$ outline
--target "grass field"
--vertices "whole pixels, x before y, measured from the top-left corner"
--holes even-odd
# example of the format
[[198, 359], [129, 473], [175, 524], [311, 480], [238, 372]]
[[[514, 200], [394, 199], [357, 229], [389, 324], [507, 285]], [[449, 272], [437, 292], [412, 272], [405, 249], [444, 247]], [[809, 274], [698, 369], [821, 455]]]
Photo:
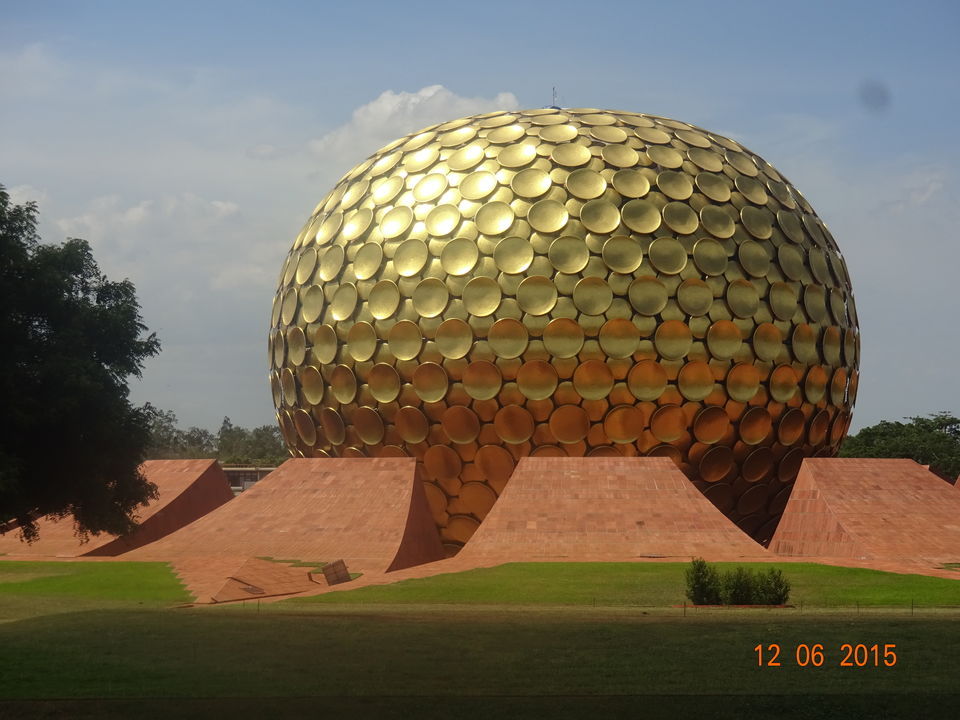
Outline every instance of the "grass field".
[[[475, 604], [617, 606], [625, 605], [662, 606], [678, 605], [685, 600], [684, 574], [688, 563], [513, 563], [497, 567], [411, 580], [389, 585], [369, 587], [288, 601], [292, 603], [353, 604], [361, 603], [400, 604]], [[909, 607], [912, 602], [918, 605], [960, 606], [960, 582], [917, 575], [900, 575], [870, 570], [797, 563], [777, 564], [792, 584], [791, 603], [811, 608], [849, 606]], [[770, 565], [744, 563], [745, 567], [761, 569]], [[717, 567], [726, 569], [737, 565], [718, 562]]]
[[[184, 595], [166, 565], [113, 563], [0, 563], [0, 717], [204, 717], [253, 713], [271, 717], [591, 717], [601, 712], [618, 717], [837, 717], [952, 717], [956, 708], [955, 679], [960, 663], [960, 611], [937, 614], [801, 615], [793, 610], [748, 610], [682, 614], [663, 605], [682, 597], [682, 568], [649, 564], [509, 566], [327, 596], [322, 600], [171, 610]], [[806, 574], [784, 567], [797, 589], [817, 597], [816, 584], [858, 583], [865, 596], [883, 602], [922, 590], [943, 604], [960, 584], [942, 580], [926, 586], [911, 576], [865, 577], [845, 569], [807, 567]], [[897, 664], [842, 668], [842, 644], [896, 645]], [[824, 666], [798, 666], [796, 647], [823, 644]], [[780, 644], [780, 667], [758, 666], [756, 645]], [[637, 596], [661, 607], [648, 609], [627, 602]], [[836, 588], [821, 587], [819, 598], [836, 598]]]

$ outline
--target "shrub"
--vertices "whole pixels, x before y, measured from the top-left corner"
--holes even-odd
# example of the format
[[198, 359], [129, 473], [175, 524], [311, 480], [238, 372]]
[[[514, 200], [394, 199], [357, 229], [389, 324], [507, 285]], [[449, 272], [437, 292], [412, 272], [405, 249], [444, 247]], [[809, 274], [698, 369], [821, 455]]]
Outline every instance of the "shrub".
[[720, 592], [721, 586], [720, 578], [716, 568], [710, 565], [702, 558], [696, 558], [692, 562], [690, 567], [686, 570], [686, 596], [694, 605], [703, 605], [720, 604], [721, 600]]
[[747, 568], [738, 567], [731, 572], [724, 572], [721, 578], [721, 600], [723, 604], [732, 605], [745, 605], [758, 604], [756, 599], [757, 593], [757, 576]]
[[766, 573], [758, 574], [757, 579], [757, 604], [783, 605], [788, 602], [791, 587], [789, 581], [784, 577], [779, 569], [769, 568]]
[[731, 571], [721, 573], [702, 558], [695, 558], [686, 572], [686, 596], [694, 605], [714, 605], [718, 604], [739, 605], [785, 605], [789, 598], [790, 584], [778, 569], [770, 568], [764, 572], [755, 572], [743, 567], [738, 567]]

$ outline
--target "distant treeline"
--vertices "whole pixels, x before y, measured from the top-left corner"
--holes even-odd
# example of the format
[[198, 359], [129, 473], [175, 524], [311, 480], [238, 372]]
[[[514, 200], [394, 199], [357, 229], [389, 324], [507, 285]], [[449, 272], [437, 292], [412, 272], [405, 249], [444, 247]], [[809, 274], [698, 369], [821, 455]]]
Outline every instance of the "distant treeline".
[[228, 417], [224, 418], [219, 430], [216, 434], [202, 428], [190, 427], [185, 430], [179, 428], [177, 418], [174, 412], [151, 407], [152, 418], [150, 443], [147, 454], [148, 459], [215, 458], [223, 465], [275, 466], [290, 458], [278, 427], [274, 425], [264, 425], [251, 429], [235, 426]]

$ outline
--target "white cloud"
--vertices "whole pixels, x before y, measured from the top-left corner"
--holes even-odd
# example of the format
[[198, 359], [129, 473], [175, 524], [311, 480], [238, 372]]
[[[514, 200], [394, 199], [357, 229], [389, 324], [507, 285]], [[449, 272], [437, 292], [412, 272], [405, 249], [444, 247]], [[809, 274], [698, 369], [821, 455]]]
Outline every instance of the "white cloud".
[[441, 85], [431, 85], [414, 92], [385, 91], [373, 101], [355, 109], [349, 122], [310, 142], [310, 149], [319, 156], [343, 166], [344, 170], [395, 139], [424, 127], [456, 118], [498, 110], [511, 110], [519, 107], [519, 102], [512, 93], [502, 92], [492, 98], [466, 97], [458, 95]]
[[25, 184], [7, 188], [7, 192], [10, 197], [11, 203], [17, 205], [22, 205], [28, 202], [34, 202], [40, 205], [44, 204], [49, 198], [48, 192], [44, 189], [37, 188], [31, 185]]

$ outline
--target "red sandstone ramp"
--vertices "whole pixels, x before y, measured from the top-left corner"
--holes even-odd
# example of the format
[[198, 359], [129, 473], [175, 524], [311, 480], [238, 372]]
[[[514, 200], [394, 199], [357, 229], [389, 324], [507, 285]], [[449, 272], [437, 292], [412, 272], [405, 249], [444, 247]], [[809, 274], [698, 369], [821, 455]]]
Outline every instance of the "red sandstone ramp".
[[855, 558], [863, 560], [934, 564], [960, 561], [960, 491], [912, 460], [898, 459], [811, 458], [804, 461], [770, 548], [774, 553], [790, 556], [815, 556], [823, 558]]
[[142, 469], [148, 480], [156, 484], [159, 497], [137, 513], [141, 524], [132, 534], [122, 537], [106, 534], [91, 537], [88, 542], [82, 543], [75, 534], [72, 518], [68, 517], [59, 520], [44, 518], [39, 521], [39, 539], [32, 544], [21, 542], [17, 529], [0, 536], [0, 553], [12, 556], [38, 558], [92, 556], [115, 556], [155, 541], [187, 525], [233, 498], [228, 481], [223, 471], [215, 460], [153, 460], [144, 462]]
[[442, 559], [443, 550], [412, 458], [347, 459], [343, 458], [291, 459], [227, 505], [190, 526], [150, 546], [125, 555], [123, 559], [172, 561], [177, 569], [189, 568], [180, 574], [198, 597], [222, 586], [233, 570], [250, 558], [264, 557], [322, 562], [344, 559], [351, 572], [383, 572]]
[[654, 557], [687, 560], [696, 555], [710, 560], [765, 559], [767, 551], [743, 533], [689, 482], [672, 461], [666, 458], [581, 458], [523, 457], [491, 512], [453, 562], [463, 566], [520, 561], [625, 561]]

